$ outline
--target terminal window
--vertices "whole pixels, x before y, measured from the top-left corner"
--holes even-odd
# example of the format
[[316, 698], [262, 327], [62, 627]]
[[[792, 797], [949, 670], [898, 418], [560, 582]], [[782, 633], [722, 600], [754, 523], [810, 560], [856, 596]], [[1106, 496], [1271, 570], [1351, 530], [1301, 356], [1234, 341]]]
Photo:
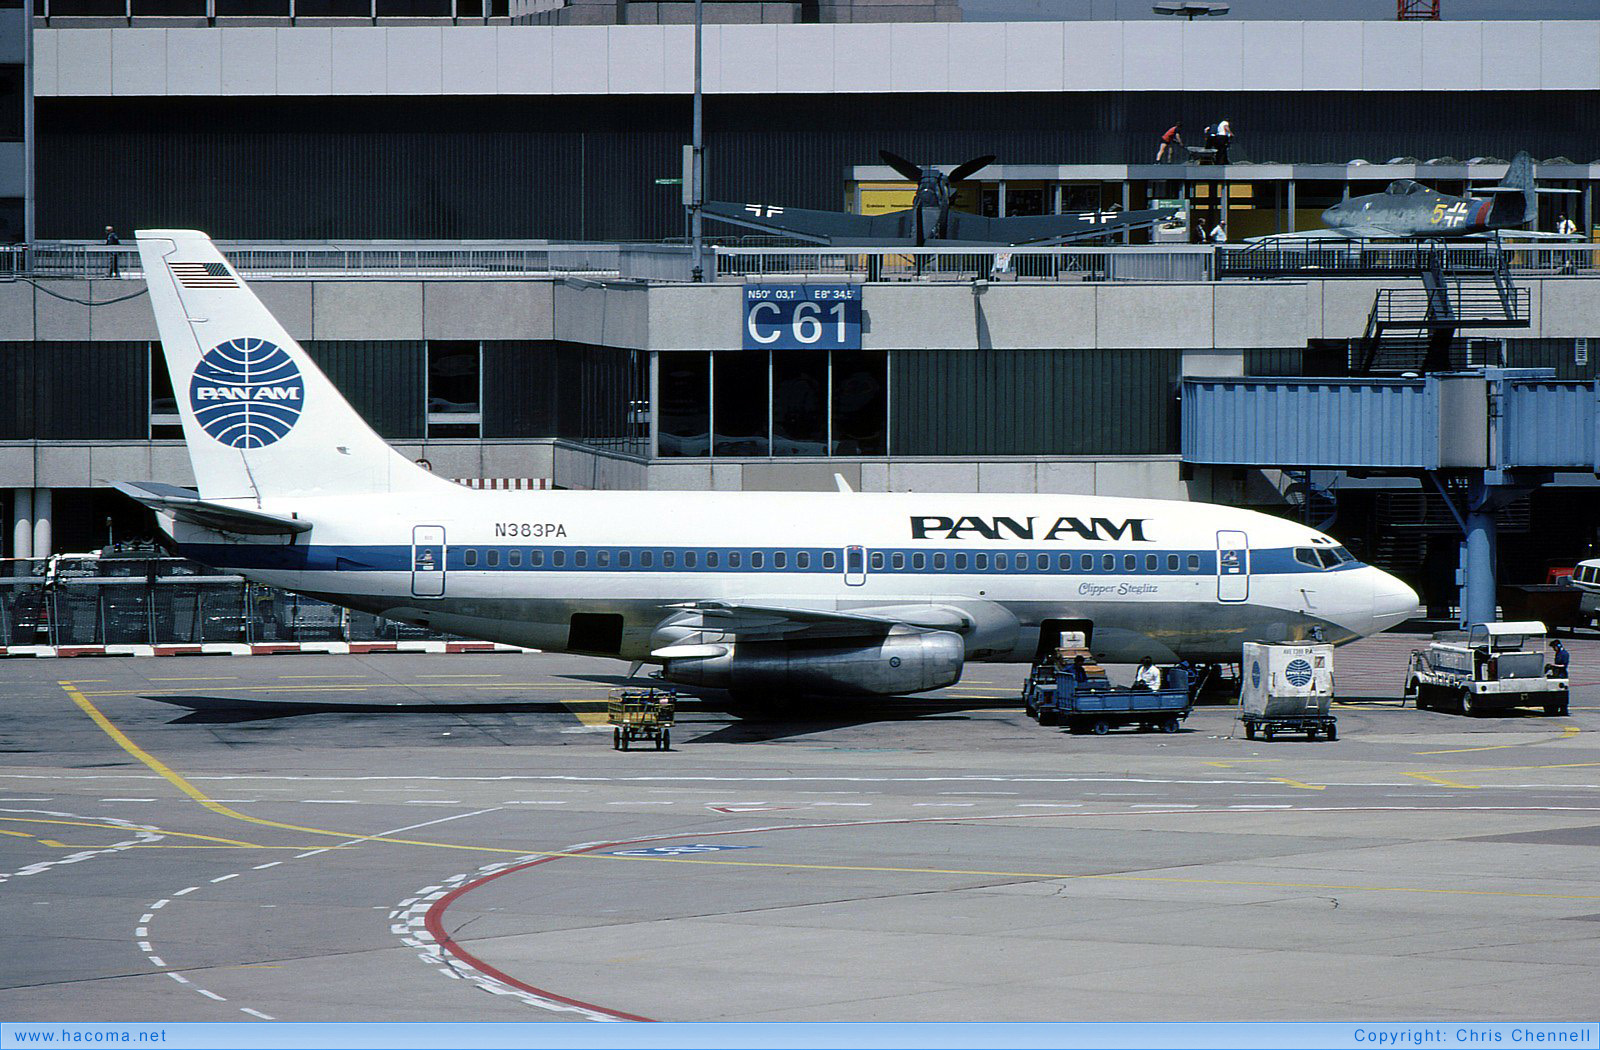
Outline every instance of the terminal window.
[[482, 421], [481, 348], [480, 343], [467, 341], [429, 341], [427, 348], [427, 436], [432, 437], [480, 437]]

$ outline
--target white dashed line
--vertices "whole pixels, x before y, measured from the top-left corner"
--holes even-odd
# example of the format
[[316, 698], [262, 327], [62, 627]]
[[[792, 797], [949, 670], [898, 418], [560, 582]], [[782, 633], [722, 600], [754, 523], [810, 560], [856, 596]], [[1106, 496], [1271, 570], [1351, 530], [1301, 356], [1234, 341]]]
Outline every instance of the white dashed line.
[[295, 859], [303, 859], [318, 855], [330, 851], [327, 849], [318, 849], [295, 855]]
[[164, 961], [161, 957], [151, 954], [149, 957], [149, 961], [154, 965], [160, 968], [165, 968], [166, 965]]
[[403, 804], [430, 805], [457, 805], [462, 804], [461, 800], [443, 800], [421, 799], [413, 799], [411, 800], [405, 800]]
[[165, 898], [154, 902], [151, 906], [152, 910], [158, 910], [166, 906], [171, 900]]
[[212, 883], [219, 883], [239, 877], [239, 873], [232, 873], [209, 880]]
[[167, 971], [166, 976], [181, 984], [189, 985], [193, 983], [185, 976], [175, 972]]
[[198, 886], [190, 886], [173, 894], [174, 897], [179, 897], [193, 892], [199, 888]]
[[202, 995], [217, 1001], [222, 1002], [226, 1001], [225, 997], [206, 989], [198, 988], [196, 990]]
[[251, 1015], [260, 1019], [270, 1021], [275, 1019], [274, 1017], [253, 1009], [248, 1007], [241, 1008], [241, 1012]]
[[264, 870], [281, 865], [283, 861], [274, 861], [254, 866], [252, 870]]

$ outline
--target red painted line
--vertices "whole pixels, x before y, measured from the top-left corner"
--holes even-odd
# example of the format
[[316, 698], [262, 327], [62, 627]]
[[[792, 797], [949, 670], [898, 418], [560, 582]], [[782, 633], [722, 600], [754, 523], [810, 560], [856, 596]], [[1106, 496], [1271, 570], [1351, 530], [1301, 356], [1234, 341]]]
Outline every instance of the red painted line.
[[268, 643], [264, 644], [255, 644], [251, 646], [251, 655], [270, 655], [299, 653], [301, 649], [299, 643]]
[[350, 654], [355, 655], [390, 652], [398, 652], [397, 643], [389, 642], [350, 642]]
[[107, 654], [104, 646], [59, 646], [56, 651], [57, 656], [63, 658], [86, 656], [98, 656]]
[[153, 646], [154, 655], [163, 656], [205, 655], [200, 645], [186, 645], [163, 646]]
[[[568, 997], [522, 982], [485, 962], [466, 950], [445, 931], [443, 924], [443, 914], [453, 902], [466, 893], [506, 875], [560, 859], [562, 855], [552, 855], [506, 869], [462, 885], [434, 903], [425, 915], [425, 927], [441, 948], [480, 972], [502, 983], [536, 996], [601, 1014], [620, 1020], [645, 1022], [653, 1019], [622, 1012]], [[572, 853], [586, 853], [624, 843], [601, 843]]]

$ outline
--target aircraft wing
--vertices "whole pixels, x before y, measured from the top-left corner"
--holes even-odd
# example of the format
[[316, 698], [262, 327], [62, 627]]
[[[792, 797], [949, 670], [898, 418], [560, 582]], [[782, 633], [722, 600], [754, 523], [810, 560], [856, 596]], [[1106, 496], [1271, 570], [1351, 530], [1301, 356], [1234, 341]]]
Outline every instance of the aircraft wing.
[[289, 536], [307, 532], [313, 527], [310, 522], [204, 500], [194, 490], [158, 483], [115, 483], [113, 487], [159, 513], [169, 514], [180, 521], [218, 531], [237, 534], [264, 536], [274, 535]]
[[895, 245], [909, 243], [913, 236], [909, 226], [910, 210], [874, 216], [820, 210], [724, 202], [707, 202], [701, 209], [705, 217], [767, 233], [807, 240], [824, 246], [839, 242], [860, 246], [878, 244]]
[[1179, 210], [1172, 208], [1129, 211], [1073, 212], [1056, 215], [1017, 216], [993, 218], [952, 210], [949, 214], [950, 237], [938, 243], [965, 242], [996, 245], [1057, 244], [1118, 234], [1128, 230], [1148, 227], [1171, 219]]
[[[975, 617], [955, 605], [932, 604], [905, 604], [847, 612], [710, 600], [673, 605], [679, 611], [664, 624], [680, 631], [699, 630], [703, 644], [722, 636], [730, 640], [750, 641], [804, 638], [810, 640], [879, 639], [897, 628], [964, 632], [974, 626]], [[654, 657], [685, 655], [676, 645], [653, 652]]]

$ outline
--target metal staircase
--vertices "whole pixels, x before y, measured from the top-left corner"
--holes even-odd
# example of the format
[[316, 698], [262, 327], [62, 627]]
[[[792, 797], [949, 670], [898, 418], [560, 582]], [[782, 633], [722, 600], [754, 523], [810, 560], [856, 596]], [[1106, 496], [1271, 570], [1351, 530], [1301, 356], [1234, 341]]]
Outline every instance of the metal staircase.
[[1460, 365], [1451, 352], [1459, 348], [1456, 334], [1461, 328], [1508, 329], [1529, 327], [1529, 290], [1514, 286], [1501, 253], [1491, 253], [1489, 266], [1453, 266], [1448, 252], [1431, 252], [1420, 274], [1422, 288], [1384, 288], [1377, 291], [1365, 331], [1358, 344], [1359, 360], [1354, 370], [1360, 375], [1381, 371], [1447, 371]]

